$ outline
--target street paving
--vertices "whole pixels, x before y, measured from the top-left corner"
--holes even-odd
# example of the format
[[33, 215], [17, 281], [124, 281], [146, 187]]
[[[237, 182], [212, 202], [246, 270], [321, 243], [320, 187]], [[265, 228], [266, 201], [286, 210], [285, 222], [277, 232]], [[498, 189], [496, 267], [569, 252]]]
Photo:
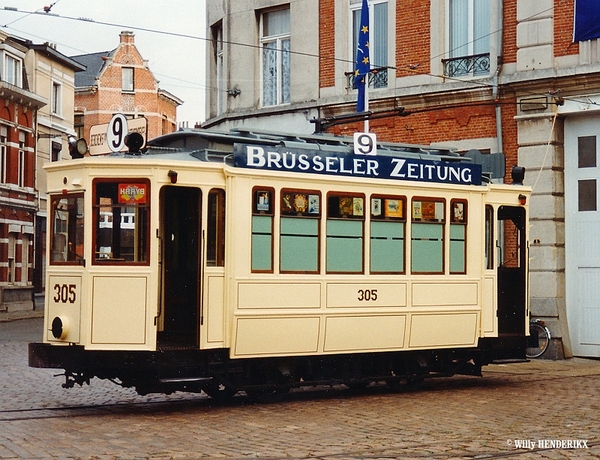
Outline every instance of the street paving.
[[361, 392], [350, 392], [342, 387], [311, 389], [292, 393], [286, 401], [270, 404], [254, 404], [242, 395], [220, 406], [204, 395], [184, 394], [140, 396], [111, 382], [93, 379], [90, 386], [63, 389], [56, 370], [28, 368], [27, 363], [27, 341], [41, 336], [41, 320], [31, 319], [22, 324], [0, 323], [0, 459], [157, 459], [318, 459], [322, 460], [359, 459], [474, 459], [497, 458], [540, 459], [600, 459], [600, 361], [579, 358], [561, 361], [538, 360], [526, 363], [485, 367], [483, 378], [459, 376], [426, 381], [420, 390], [408, 393], [393, 393], [380, 386], [372, 386]]

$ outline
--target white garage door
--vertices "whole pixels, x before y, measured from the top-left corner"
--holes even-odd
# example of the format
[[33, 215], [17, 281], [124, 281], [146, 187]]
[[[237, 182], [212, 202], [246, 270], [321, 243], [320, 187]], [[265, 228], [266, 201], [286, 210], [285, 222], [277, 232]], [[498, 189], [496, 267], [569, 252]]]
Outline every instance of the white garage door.
[[600, 116], [567, 118], [565, 125], [565, 198], [566, 264], [566, 287], [567, 317], [574, 354], [578, 356], [600, 357], [600, 202], [599, 198], [600, 182]]

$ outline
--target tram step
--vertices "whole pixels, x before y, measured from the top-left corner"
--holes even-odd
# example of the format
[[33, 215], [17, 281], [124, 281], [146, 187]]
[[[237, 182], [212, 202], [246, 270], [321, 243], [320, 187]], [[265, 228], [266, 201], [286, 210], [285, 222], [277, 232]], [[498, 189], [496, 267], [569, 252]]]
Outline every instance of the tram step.
[[170, 384], [175, 383], [181, 383], [204, 382], [208, 382], [212, 380], [212, 377], [176, 377], [172, 378], [165, 378], [159, 379], [159, 382], [162, 383]]
[[493, 364], [501, 364], [520, 363], [526, 363], [531, 361], [529, 359], [517, 358], [513, 358], [511, 359], [497, 359], [490, 362]]

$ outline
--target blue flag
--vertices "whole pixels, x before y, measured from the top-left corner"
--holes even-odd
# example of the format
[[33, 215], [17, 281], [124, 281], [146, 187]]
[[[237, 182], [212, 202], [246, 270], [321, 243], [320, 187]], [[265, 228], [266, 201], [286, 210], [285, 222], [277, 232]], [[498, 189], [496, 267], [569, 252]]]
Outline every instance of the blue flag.
[[575, 0], [574, 42], [589, 40], [600, 37], [600, 0]]
[[360, 25], [358, 33], [358, 40], [356, 61], [355, 78], [354, 82], [355, 86], [358, 90], [357, 112], [361, 112], [365, 111], [365, 87], [368, 83], [368, 75], [370, 71], [369, 40], [369, 15], [368, 2], [367, 0], [363, 0], [361, 10]]

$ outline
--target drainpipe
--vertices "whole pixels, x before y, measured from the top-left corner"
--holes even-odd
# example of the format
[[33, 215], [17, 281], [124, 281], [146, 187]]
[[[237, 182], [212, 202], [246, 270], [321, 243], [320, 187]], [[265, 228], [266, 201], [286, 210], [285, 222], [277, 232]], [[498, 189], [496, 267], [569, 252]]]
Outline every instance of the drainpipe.
[[[503, 30], [503, 0], [498, 0], [497, 5], [497, 26], [496, 30], [498, 31], [497, 48], [497, 65], [495, 73], [493, 77], [493, 98], [496, 102], [499, 94], [499, 77], [502, 69], [503, 57], [503, 36], [502, 38]], [[497, 146], [498, 153], [503, 153], [502, 121], [501, 105], [500, 104], [496, 104], [495, 110], [496, 116]]]

